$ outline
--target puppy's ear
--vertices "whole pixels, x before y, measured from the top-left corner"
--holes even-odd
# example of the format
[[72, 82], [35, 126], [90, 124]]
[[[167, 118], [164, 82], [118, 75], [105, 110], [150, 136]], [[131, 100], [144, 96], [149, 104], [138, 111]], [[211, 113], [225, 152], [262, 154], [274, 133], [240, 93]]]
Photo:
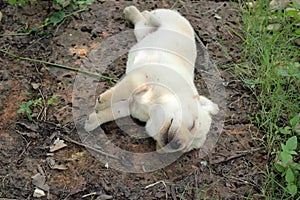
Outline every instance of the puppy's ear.
[[214, 103], [210, 100], [203, 96], [199, 96], [199, 100], [201, 107], [208, 111], [208, 113], [211, 113], [209, 114], [214, 115], [218, 113], [219, 111], [218, 105]]
[[91, 113], [87, 119], [86, 118], [84, 129], [87, 131], [91, 131], [95, 129], [101, 125], [97, 117], [97, 115], [94, 111], [93, 113]]
[[132, 100], [138, 103], [143, 104], [148, 103], [151, 97], [151, 95], [152, 87], [148, 85], [144, 85], [140, 87], [133, 92]]
[[149, 108], [149, 119], [146, 124], [146, 129], [149, 135], [153, 137], [155, 137], [155, 135], [160, 137], [161, 135], [162, 134], [167, 132], [170, 125], [171, 120], [169, 120], [168, 115], [165, 111], [161, 105], [157, 104], [150, 107]]

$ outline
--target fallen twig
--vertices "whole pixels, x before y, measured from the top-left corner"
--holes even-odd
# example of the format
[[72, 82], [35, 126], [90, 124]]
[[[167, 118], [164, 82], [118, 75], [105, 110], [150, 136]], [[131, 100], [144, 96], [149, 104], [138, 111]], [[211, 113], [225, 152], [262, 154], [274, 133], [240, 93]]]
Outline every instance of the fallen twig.
[[67, 141], [75, 144], [89, 149], [96, 152], [109, 157], [112, 158], [119, 160], [120, 160], [120, 158], [114, 155], [109, 154], [105, 152], [90, 146], [76, 141], [66, 136], [62, 135], [61, 136], [62, 138]]
[[162, 183], [166, 188], [166, 186], [165, 182], [161, 180], [162, 181], [160, 181], [150, 184], [145, 187], [145, 189], [148, 189], [160, 183]]
[[211, 160], [210, 164], [218, 164], [230, 161], [234, 159], [236, 159], [247, 155], [251, 153], [259, 151], [265, 148], [261, 147], [259, 148], [253, 149], [242, 151], [235, 152], [239, 154], [235, 154], [222, 160], [212, 161]]

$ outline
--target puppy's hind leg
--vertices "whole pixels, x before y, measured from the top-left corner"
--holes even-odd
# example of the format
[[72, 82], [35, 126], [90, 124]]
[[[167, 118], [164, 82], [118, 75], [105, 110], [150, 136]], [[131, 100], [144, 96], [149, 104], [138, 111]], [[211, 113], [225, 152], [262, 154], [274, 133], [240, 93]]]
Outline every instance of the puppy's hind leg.
[[146, 11], [146, 10], [141, 13], [137, 8], [133, 6], [129, 6], [124, 9], [125, 17], [133, 23], [135, 27], [134, 32], [135, 35], [138, 42], [140, 41], [150, 33], [154, 32], [157, 28], [159, 25], [159, 23], [153, 23], [152, 16], [152, 14], [148, 11]]
[[129, 6], [124, 9], [124, 11], [125, 17], [135, 25], [140, 22], [144, 22], [145, 24], [146, 20], [145, 18], [142, 14], [135, 6]]

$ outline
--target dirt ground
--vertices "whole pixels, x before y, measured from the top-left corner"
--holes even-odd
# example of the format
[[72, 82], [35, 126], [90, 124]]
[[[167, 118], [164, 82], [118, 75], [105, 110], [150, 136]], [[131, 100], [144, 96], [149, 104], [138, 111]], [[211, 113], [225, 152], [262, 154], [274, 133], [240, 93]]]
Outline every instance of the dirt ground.
[[[0, 198], [19, 199], [34, 199], [33, 195], [36, 188], [42, 189], [46, 194], [40, 199], [205, 199], [261, 199], [261, 190], [264, 177], [262, 172], [269, 160], [260, 143], [261, 136], [255, 126], [250, 123], [247, 116], [254, 112], [257, 106], [250, 92], [241, 82], [225, 69], [219, 69], [226, 92], [226, 117], [222, 132], [216, 145], [207, 155], [203, 156], [196, 150], [184, 154], [172, 164], [152, 172], [142, 173], [127, 173], [114, 169], [91, 154], [91, 151], [84, 147], [74, 122], [78, 120], [71, 109], [82, 106], [78, 104], [74, 105], [74, 84], [77, 72], [56, 68], [40, 63], [17, 59], [0, 52], [0, 194]], [[20, 56], [62, 64], [77, 68], [83, 65], [88, 56], [107, 38], [133, 28], [124, 18], [122, 10], [129, 5], [136, 5], [140, 10], [160, 8], [176, 8], [191, 22], [215, 62], [216, 66], [230, 65], [240, 60], [240, 51], [237, 45], [242, 42], [230, 30], [240, 31], [239, 25], [241, 21], [235, 5], [226, 1], [189, 1], [185, 4], [181, 1], [135, 1], [96, 1], [88, 10], [69, 17], [56, 27], [48, 26], [43, 29], [49, 33], [42, 35], [35, 33], [24, 36], [0, 36], [0, 49], [14, 53]], [[0, 11], [4, 14], [0, 26], [0, 34], [15, 34], [43, 24], [45, 19], [55, 12], [48, 1], [38, 1], [23, 8], [8, 5], [5, 1], [0, 1]], [[154, 150], [155, 142], [150, 139], [137, 139], [123, 134], [115, 121], [101, 126], [110, 141], [129, 151], [144, 152]], [[124, 72], [126, 57], [123, 56], [109, 66], [104, 75], [114, 78], [120, 78]], [[24, 104], [30, 100], [41, 98], [43, 104], [32, 109], [33, 123], [23, 114], [18, 114], [19, 104]], [[51, 153], [50, 148], [58, 138], [62, 139], [67, 146]], [[107, 80], [97, 82], [100, 91], [112, 86]], [[202, 85], [199, 75], [195, 79], [196, 85]], [[53, 95], [57, 96], [52, 104], [47, 102]]]

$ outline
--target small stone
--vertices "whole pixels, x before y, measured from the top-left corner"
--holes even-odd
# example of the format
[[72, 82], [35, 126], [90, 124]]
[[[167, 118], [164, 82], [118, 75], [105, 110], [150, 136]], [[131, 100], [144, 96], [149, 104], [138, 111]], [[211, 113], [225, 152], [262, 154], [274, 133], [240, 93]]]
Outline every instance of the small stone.
[[272, 0], [269, 5], [270, 9], [282, 9], [289, 5], [289, 4], [293, 2], [293, 0]]
[[52, 1], [56, 3], [53, 3], [53, 8], [57, 10], [62, 10], [62, 8], [64, 8], [68, 6], [69, 4], [70, 6], [71, 0], [61, 0], [60, 3], [61, 1], [61, 5], [57, 3], [54, 1]]
[[214, 16], [215, 19], [219, 20], [223, 19], [222, 18], [220, 15], [216, 14]]
[[257, 6], [257, 2], [246, 2], [246, 5], [250, 6], [248, 7], [251, 8], [255, 8]]
[[199, 163], [203, 166], [207, 166], [208, 165], [207, 161], [202, 161]]
[[277, 16], [269, 16], [268, 19], [268, 23], [273, 24], [279, 21], [280, 19], [279, 20]]
[[294, 40], [294, 43], [298, 46], [300, 46], [300, 38], [298, 38]]
[[31, 85], [35, 91], [37, 89], [40, 87], [40, 84], [36, 83], [31, 83]]
[[101, 194], [99, 197], [98, 196], [96, 200], [108, 200], [113, 199], [113, 196], [104, 194]]
[[269, 24], [266, 29], [269, 31], [277, 31], [281, 28], [281, 24]]
[[[295, 127], [295, 132], [298, 134], [300, 134], [300, 123], [298, 123]], [[299, 40], [300, 40], [300, 39], [299, 38]]]
[[3, 17], [3, 15], [1, 11], [0, 12], [0, 23]]
[[45, 192], [42, 190], [38, 188], [36, 188], [33, 194], [33, 197], [39, 198], [45, 196]]
[[6, 70], [1, 70], [0, 73], [0, 81], [7, 81], [9, 78], [9, 72]]
[[109, 166], [108, 161], [105, 165], [105, 166], [108, 170]]

